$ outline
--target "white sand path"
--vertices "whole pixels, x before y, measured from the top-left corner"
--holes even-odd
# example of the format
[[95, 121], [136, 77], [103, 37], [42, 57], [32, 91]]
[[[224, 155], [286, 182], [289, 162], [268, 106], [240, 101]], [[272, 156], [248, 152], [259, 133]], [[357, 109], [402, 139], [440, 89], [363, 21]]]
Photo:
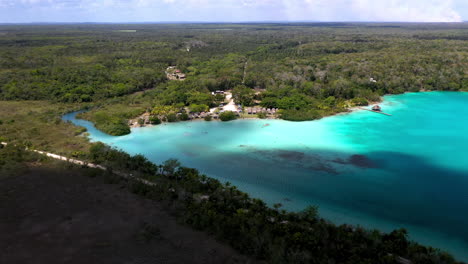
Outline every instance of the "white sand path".
[[237, 107], [232, 96], [232, 93], [230, 92], [226, 92], [226, 99], [228, 102], [228, 104], [223, 107], [223, 110], [226, 111], [231, 111], [235, 112], [237, 111]]
[[[33, 152], [55, 159], [64, 161], [78, 165], [82, 166], [86, 166], [90, 168], [94, 168], [99, 169], [106, 171], [107, 171], [107, 168], [101, 165], [97, 164], [89, 163], [85, 161], [75, 159], [71, 159], [66, 157], [51, 153], [37, 150], [31, 150], [27, 148], [25, 149]], [[147, 185], [153, 186], [157, 185], [156, 183], [143, 179], [136, 177], [131, 174], [124, 173], [119, 171], [112, 171], [112, 173], [126, 179], [132, 179]], [[9, 145], [5, 142], [1, 142], [1, 145], [5, 146]]]
[[[234, 99], [231, 92], [225, 92], [225, 100], [229, 102], [224, 106], [223, 106], [222, 110], [225, 111], [230, 111], [237, 112], [237, 107], [234, 101]], [[215, 107], [210, 109], [210, 113], [215, 113], [218, 108], [219, 107]]]

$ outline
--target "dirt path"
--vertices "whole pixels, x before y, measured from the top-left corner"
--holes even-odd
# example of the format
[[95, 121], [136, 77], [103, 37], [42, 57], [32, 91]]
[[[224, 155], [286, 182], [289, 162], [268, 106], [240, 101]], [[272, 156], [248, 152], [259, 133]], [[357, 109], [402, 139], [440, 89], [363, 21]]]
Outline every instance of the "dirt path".
[[[101, 165], [97, 164], [89, 163], [85, 161], [75, 159], [71, 159], [66, 157], [51, 153], [37, 150], [33, 150], [25, 149], [51, 158], [68, 162], [76, 165], [85, 166], [92, 168], [100, 169], [105, 171], [108, 169], [107, 168]], [[113, 171], [112, 173], [126, 179], [132, 179], [151, 186], [155, 186], [157, 184], [147, 180], [136, 177], [131, 174], [128, 174], [123, 172], [117, 171]], [[6, 146], [9, 144], [5, 142], [0, 142], [1, 145]]]
[[242, 83], [243, 84], [245, 84], [246, 70], [247, 70], [248, 60], [246, 60], [244, 64], [243, 76]]
[[235, 103], [231, 92], [226, 92], [226, 100], [228, 100], [228, 104], [223, 107], [223, 110], [226, 111], [231, 111], [236, 112], [237, 110], [236, 104]]
[[[51, 153], [36, 150], [32, 150], [32, 151], [55, 159], [64, 161], [78, 165], [90, 167], [88, 168], [95, 168], [103, 170], [107, 170], [107, 168], [101, 165], [90, 163], [83, 161], [74, 159], [70, 159], [66, 157]], [[131, 174], [124, 173], [119, 171], [113, 171], [112, 173], [121, 177], [128, 179], [132, 179], [138, 181], [147, 185], [155, 186], [157, 184], [146, 180], [135, 177]]]

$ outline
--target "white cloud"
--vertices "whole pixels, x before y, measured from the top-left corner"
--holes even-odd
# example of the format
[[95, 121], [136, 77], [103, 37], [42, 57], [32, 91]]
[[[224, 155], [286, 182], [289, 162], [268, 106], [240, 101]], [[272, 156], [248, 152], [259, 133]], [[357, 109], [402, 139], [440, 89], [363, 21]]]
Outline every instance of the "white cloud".
[[51, 9], [67, 10], [71, 13], [93, 14], [84, 21], [92, 19], [100, 19], [99, 15], [113, 21], [186, 21], [194, 20], [201, 21], [253, 21], [258, 20], [345, 21], [398, 21], [421, 22], [453, 22], [462, 21], [462, 16], [454, 9], [456, 3], [460, 4], [467, 0], [0, 0], [0, 23], [3, 16], [13, 15], [7, 10], [15, 9], [18, 17], [27, 12], [34, 14], [42, 10]]
[[462, 21], [461, 17], [453, 8], [454, 5], [452, 0], [412, 0], [410, 1], [398, 0], [380, 1], [370, 0], [354, 0], [352, 6], [353, 12], [361, 14], [362, 20], [383, 21], [398, 21], [421, 22], [458, 22]]
[[288, 0], [282, 0], [287, 8], [288, 17], [292, 19], [307, 20], [330, 21], [396, 21], [419, 22], [461, 22], [462, 18], [454, 9], [454, 0]]

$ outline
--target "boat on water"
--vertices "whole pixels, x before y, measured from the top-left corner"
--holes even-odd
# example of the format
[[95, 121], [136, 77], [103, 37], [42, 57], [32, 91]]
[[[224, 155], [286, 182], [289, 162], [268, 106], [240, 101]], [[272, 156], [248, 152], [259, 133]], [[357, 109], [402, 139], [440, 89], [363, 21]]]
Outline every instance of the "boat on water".
[[381, 107], [378, 105], [376, 105], [372, 107], [372, 111], [381, 112]]

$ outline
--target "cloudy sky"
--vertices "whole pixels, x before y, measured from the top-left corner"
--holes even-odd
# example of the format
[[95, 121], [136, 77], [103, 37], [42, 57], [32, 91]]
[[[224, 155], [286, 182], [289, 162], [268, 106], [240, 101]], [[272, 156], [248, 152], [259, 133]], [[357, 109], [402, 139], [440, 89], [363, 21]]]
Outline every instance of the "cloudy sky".
[[227, 22], [250, 21], [397, 21], [420, 22], [459, 22], [468, 19], [468, 0], [0, 0], [0, 23], [35, 22], [163, 22], [174, 21]]

